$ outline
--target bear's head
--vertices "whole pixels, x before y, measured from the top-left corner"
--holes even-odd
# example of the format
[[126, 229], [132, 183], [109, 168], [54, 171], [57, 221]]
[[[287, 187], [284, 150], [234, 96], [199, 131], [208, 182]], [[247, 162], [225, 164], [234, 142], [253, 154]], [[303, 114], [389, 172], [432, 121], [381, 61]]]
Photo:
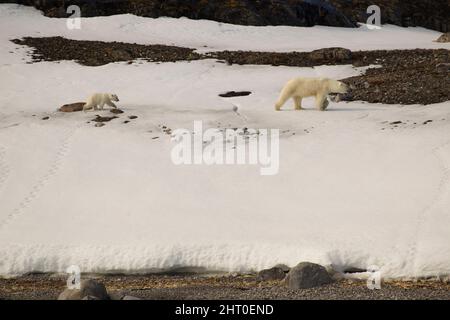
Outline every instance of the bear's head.
[[332, 80], [331, 79], [330, 91], [333, 93], [345, 94], [348, 93], [349, 89], [349, 87], [344, 83], [340, 81]]
[[111, 101], [115, 101], [118, 102], [119, 100], [118, 96], [115, 94], [110, 94], [110, 97]]

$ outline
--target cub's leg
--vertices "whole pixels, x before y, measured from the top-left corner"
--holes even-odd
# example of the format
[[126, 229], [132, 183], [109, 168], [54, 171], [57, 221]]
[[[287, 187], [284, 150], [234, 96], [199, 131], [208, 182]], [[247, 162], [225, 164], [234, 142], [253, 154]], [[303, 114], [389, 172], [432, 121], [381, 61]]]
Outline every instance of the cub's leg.
[[302, 107], [302, 100], [303, 98], [301, 96], [297, 96], [293, 98], [295, 103], [295, 110], [300, 110], [304, 109]]
[[87, 103], [83, 106], [83, 111], [86, 112], [88, 110], [92, 109], [93, 107], [91, 104]]
[[101, 111], [102, 110], [104, 109], [105, 102], [101, 102], [103, 103], [100, 103], [99, 107]]
[[113, 102], [109, 101], [110, 102], [106, 102], [107, 105], [113, 108], [117, 109], [117, 107]]

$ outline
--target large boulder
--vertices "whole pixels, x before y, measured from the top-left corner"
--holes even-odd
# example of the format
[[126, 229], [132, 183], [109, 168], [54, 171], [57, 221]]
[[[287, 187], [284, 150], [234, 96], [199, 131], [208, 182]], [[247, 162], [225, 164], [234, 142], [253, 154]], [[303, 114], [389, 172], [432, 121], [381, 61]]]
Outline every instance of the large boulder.
[[285, 270], [281, 267], [276, 266], [272, 268], [259, 271], [257, 275], [257, 279], [260, 281], [270, 281], [283, 280], [286, 276]]
[[80, 300], [84, 299], [90, 300], [94, 299], [103, 300], [108, 300], [110, 299], [106, 289], [104, 285], [94, 280], [88, 279], [90, 280], [82, 280], [80, 285], [80, 289], [66, 289], [59, 295], [58, 300]]
[[287, 286], [291, 289], [306, 289], [324, 285], [328, 284], [333, 282], [332, 278], [324, 267], [320, 265], [308, 262], [302, 262], [290, 270], [285, 280]]
[[82, 111], [85, 104], [85, 102], [78, 102], [76, 103], [66, 104], [62, 106], [58, 109], [61, 112], [77, 112]]

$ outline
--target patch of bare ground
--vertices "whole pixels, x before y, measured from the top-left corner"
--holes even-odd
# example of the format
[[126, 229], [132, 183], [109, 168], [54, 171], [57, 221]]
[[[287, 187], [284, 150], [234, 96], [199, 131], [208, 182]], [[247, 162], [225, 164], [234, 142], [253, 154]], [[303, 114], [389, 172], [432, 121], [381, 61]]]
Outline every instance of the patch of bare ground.
[[116, 42], [86, 41], [72, 40], [59, 37], [50, 37], [40, 38], [24, 37], [26, 38], [11, 40], [16, 44], [29, 46], [33, 49], [32, 56], [35, 61], [49, 61], [74, 60], [83, 65], [92, 66], [98, 66], [114, 62], [126, 61], [130, 63], [134, 60], [139, 59], [155, 62], [165, 62], [188, 61], [203, 59], [215, 59], [229, 64], [250, 65], [264, 65], [302, 67], [311, 67], [323, 65], [335, 65], [352, 64], [356, 67], [378, 65], [368, 69], [364, 75], [342, 79], [354, 89], [343, 99], [349, 101], [366, 101], [372, 103], [397, 104], [407, 105], [412, 104], [420, 104], [424, 105], [450, 101], [450, 50], [437, 49], [357, 51], [353, 52], [344, 48], [329, 48], [317, 50], [310, 52], [288, 52], [284, 53], [268, 52], [236, 51], [226, 51], [202, 54], [198, 53], [193, 49], [173, 46], [155, 45], [144, 45]]

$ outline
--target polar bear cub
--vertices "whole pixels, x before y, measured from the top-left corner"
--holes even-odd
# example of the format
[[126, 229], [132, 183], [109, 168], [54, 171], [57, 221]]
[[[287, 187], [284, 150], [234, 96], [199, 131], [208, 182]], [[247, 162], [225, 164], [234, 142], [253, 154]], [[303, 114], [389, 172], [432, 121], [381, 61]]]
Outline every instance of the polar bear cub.
[[106, 93], [95, 93], [88, 98], [87, 102], [84, 106], [83, 109], [84, 111], [92, 109], [97, 110], [99, 106], [100, 110], [103, 110], [105, 104], [114, 108], [118, 108], [117, 107], [113, 102], [113, 101], [118, 102], [119, 100], [118, 96], [116, 94]]
[[275, 106], [276, 111], [280, 111], [283, 105], [291, 98], [294, 100], [296, 110], [302, 110], [302, 98], [313, 96], [316, 98], [316, 108], [322, 111], [326, 110], [329, 103], [326, 96], [331, 93], [339, 93], [343, 94], [348, 92], [348, 86], [342, 82], [336, 80], [325, 78], [296, 78], [291, 80], [285, 85]]

